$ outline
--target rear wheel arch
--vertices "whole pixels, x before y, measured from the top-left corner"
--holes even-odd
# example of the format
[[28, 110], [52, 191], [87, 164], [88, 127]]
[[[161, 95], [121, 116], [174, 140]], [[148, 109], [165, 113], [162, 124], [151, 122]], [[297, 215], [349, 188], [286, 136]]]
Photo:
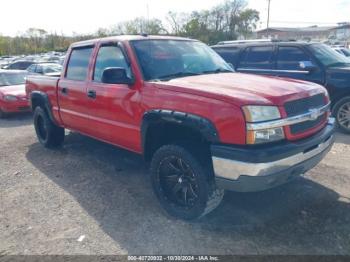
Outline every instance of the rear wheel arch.
[[150, 161], [154, 152], [163, 145], [187, 141], [189, 142], [188, 147], [194, 144], [203, 146], [202, 150], [209, 150], [209, 144], [219, 142], [219, 135], [213, 123], [209, 120], [200, 116], [177, 111], [163, 110], [152, 110], [144, 113], [141, 129], [143, 155], [146, 161]]
[[53, 116], [52, 111], [51, 103], [50, 102], [47, 94], [43, 92], [37, 91], [33, 91], [31, 94], [31, 99], [30, 97], [31, 103], [31, 108], [33, 112], [35, 111], [36, 107], [40, 107], [47, 112], [48, 115], [50, 119], [53, 123], [57, 124]]

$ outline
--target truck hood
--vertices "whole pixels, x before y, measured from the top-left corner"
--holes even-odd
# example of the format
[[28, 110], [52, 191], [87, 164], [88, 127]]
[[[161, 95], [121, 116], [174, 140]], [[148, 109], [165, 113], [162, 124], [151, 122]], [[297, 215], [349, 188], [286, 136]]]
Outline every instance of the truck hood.
[[155, 82], [161, 88], [165, 88], [170, 90], [189, 93], [193, 94], [222, 100], [240, 105], [251, 104], [274, 105], [282, 105], [287, 101], [299, 99], [327, 91], [322, 86], [312, 83], [298, 80], [283, 78], [271, 77], [237, 73], [222, 73], [218, 74], [213, 74], [178, 78], [165, 82]]
[[0, 89], [0, 93], [4, 95], [11, 95], [19, 97], [25, 97], [26, 95], [25, 89], [25, 85], [13, 85], [11, 86], [1, 86]]

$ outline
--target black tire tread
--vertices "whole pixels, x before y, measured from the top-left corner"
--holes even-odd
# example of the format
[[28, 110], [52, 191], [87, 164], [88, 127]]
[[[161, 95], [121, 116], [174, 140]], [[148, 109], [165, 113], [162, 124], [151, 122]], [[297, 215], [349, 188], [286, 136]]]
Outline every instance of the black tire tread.
[[36, 107], [34, 111], [34, 120], [38, 114], [40, 114], [47, 126], [48, 132], [48, 137], [46, 141], [42, 141], [39, 137], [39, 134], [38, 137], [39, 140], [45, 147], [50, 148], [55, 148], [60, 146], [63, 144], [64, 140], [65, 133], [64, 128], [58, 126], [53, 123], [49, 117], [48, 114], [45, 109], [44, 109], [40, 107]]
[[193, 218], [189, 218], [179, 217], [186, 220], [193, 220], [198, 219], [208, 214], [212, 211], [217, 207], [218, 207], [222, 200], [224, 195], [224, 190], [217, 189], [215, 184], [214, 177], [211, 173], [208, 173], [208, 170], [212, 171], [212, 165], [208, 165], [208, 164], [201, 161], [192, 152], [196, 152], [196, 150], [190, 150], [190, 145], [184, 146], [180, 143], [175, 144], [165, 145], [157, 150], [152, 159], [151, 166], [151, 173], [152, 175], [156, 172], [157, 168], [157, 161], [162, 158], [162, 156], [168, 152], [178, 152], [179, 154], [183, 154], [186, 158], [191, 160], [191, 167], [206, 176], [207, 186], [207, 199], [203, 208], [200, 214]]

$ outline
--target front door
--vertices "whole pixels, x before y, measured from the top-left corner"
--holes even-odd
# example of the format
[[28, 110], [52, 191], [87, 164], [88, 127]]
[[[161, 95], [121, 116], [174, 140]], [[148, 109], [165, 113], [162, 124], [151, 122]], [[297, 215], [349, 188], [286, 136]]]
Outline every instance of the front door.
[[[277, 53], [276, 60], [276, 76], [282, 77], [286, 77], [296, 79], [317, 83], [322, 85], [325, 81], [324, 74], [322, 70], [316, 63], [302, 48], [293, 46], [280, 46]], [[314, 68], [310, 71], [311, 70], [306, 70], [301, 67], [301, 63], [313, 64]]]
[[109, 44], [101, 44], [98, 51], [95, 64], [93, 69], [91, 82], [89, 83], [87, 92], [89, 99], [88, 105], [91, 124], [94, 129], [94, 136], [114, 144], [128, 149], [137, 151], [140, 144], [138, 144], [140, 133], [140, 126], [136, 117], [138, 111], [140, 99], [139, 91], [131, 86], [124, 84], [108, 84], [102, 82], [102, 76], [104, 69], [114, 67], [125, 68], [129, 77], [131, 77], [131, 70], [120, 47], [116, 44], [107, 43]]

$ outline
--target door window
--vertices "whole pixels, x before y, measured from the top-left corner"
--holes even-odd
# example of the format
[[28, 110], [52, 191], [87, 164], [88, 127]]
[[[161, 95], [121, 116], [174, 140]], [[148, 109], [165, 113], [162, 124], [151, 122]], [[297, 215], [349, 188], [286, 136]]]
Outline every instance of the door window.
[[300, 62], [307, 61], [311, 61], [311, 60], [310, 56], [305, 53], [304, 51], [297, 47], [279, 47], [279, 49], [277, 57], [277, 69], [280, 70], [301, 70], [300, 66]]
[[125, 59], [124, 55], [122, 51], [119, 47], [114, 45], [109, 45], [111, 46], [102, 46], [99, 50], [96, 60], [93, 79], [96, 82], [102, 82], [102, 76], [104, 69], [112, 67], [125, 68], [128, 76], [129, 78], [131, 74], [130, 68], [127, 63]]
[[239, 54], [241, 49], [238, 47], [225, 47], [227, 48], [219, 47], [221, 48], [217, 48], [213, 49], [227, 62], [230, 63], [235, 66], [237, 62]]
[[241, 68], [254, 69], [273, 69], [272, 62], [271, 62], [273, 54], [274, 48], [273, 46], [259, 46], [257, 47], [251, 47], [247, 49], [244, 53], [239, 67]]
[[73, 49], [70, 57], [67, 69], [66, 76], [67, 79], [72, 80], [82, 81], [86, 80], [88, 73], [88, 69], [91, 53], [92, 53], [93, 47], [84, 47], [86, 48]]

